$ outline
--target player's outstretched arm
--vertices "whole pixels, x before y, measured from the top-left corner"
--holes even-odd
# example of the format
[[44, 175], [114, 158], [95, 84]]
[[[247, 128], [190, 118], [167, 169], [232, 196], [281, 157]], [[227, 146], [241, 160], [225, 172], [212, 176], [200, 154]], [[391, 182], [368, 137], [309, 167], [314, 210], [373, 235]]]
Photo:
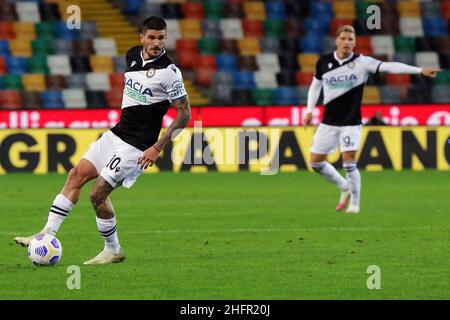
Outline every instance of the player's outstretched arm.
[[442, 71], [441, 69], [433, 68], [422, 68], [408, 65], [403, 63], [395, 62], [382, 62], [379, 67], [379, 72], [384, 72], [396, 74], [420, 74], [424, 76], [435, 78], [438, 72]]
[[145, 169], [149, 166], [151, 166], [155, 163], [158, 156], [164, 146], [171, 138], [176, 136], [188, 123], [191, 117], [191, 112], [189, 100], [187, 95], [183, 97], [174, 101], [172, 105], [177, 108], [178, 112], [177, 116], [167, 130], [155, 144], [146, 150], [144, 152], [142, 156], [138, 159], [138, 163], [140, 164], [141, 168]]

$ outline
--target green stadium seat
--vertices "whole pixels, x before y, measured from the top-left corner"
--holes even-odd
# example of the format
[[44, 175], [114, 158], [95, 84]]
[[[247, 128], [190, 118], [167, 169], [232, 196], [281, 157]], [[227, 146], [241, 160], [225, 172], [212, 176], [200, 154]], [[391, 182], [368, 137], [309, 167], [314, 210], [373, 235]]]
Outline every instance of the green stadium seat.
[[202, 38], [197, 40], [197, 47], [201, 54], [213, 54], [215, 55], [219, 53], [219, 43], [218, 39], [212, 38]]
[[49, 54], [53, 54], [54, 52], [53, 47], [53, 43], [52, 39], [48, 38], [37, 38], [39, 39], [32, 40], [31, 44], [32, 50], [33, 55], [42, 54], [48, 55]]
[[444, 85], [450, 85], [450, 70], [445, 70], [443, 71], [438, 73], [438, 74], [434, 81], [435, 84]]
[[32, 73], [39, 73], [48, 74], [49, 72], [47, 62], [47, 55], [43, 54], [38, 54], [31, 57], [27, 60], [27, 64], [29, 72]]
[[272, 19], [274, 20], [267, 20], [263, 22], [263, 26], [265, 35], [265, 37], [269, 37], [280, 38], [284, 37], [285, 35], [284, 23], [283, 20], [278, 20]]
[[22, 78], [21, 75], [16, 75], [18, 74], [14, 75], [5, 75], [4, 78], [4, 85], [5, 89], [10, 90], [19, 90], [23, 88]]
[[412, 53], [416, 52], [416, 41], [414, 37], [402, 36], [395, 36], [394, 39], [395, 51], [398, 52], [410, 52]]
[[273, 105], [274, 103], [274, 97], [273, 90], [269, 88], [255, 88], [251, 90], [251, 95], [253, 103], [257, 104], [258, 105]]
[[223, 2], [209, 1], [204, 1], [203, 4], [205, 14], [207, 19], [212, 19], [216, 20], [221, 19], [225, 17], [225, 13], [224, 4]]
[[55, 38], [56, 36], [56, 28], [54, 23], [50, 21], [46, 21], [44, 22], [36, 23], [35, 26], [36, 31], [36, 35], [40, 38]]

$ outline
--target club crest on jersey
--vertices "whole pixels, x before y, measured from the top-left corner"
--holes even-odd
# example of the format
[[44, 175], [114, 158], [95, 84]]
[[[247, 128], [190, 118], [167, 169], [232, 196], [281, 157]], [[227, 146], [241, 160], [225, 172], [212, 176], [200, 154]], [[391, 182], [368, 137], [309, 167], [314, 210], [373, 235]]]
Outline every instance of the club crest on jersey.
[[146, 76], [149, 78], [153, 77], [156, 71], [155, 68], [150, 68], [148, 71], [147, 69]]
[[355, 62], [353, 61], [350, 62], [346, 65], [351, 69], [353, 69], [355, 66]]
[[330, 70], [333, 66], [333, 64], [331, 63], [330, 64], [329, 62], [328, 67]]

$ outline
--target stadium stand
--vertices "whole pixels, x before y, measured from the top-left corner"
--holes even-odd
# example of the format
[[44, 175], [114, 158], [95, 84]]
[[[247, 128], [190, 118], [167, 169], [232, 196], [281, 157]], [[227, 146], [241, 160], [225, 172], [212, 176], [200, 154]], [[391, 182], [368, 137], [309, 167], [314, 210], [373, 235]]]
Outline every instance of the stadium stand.
[[[123, 84], [123, 73], [126, 67], [124, 56], [129, 47], [140, 44], [137, 34], [139, 22], [151, 15], [160, 15], [167, 20], [169, 37], [165, 48], [182, 69], [192, 105], [218, 104], [225, 105], [233, 103], [266, 105], [305, 104], [308, 87], [315, 70], [315, 64], [320, 55], [334, 49], [334, 34], [341, 24], [352, 24], [358, 32], [356, 51], [366, 55], [427, 67], [450, 68], [450, 1], [377, 1], [383, 17], [381, 30], [368, 30], [365, 23], [369, 1], [278, 1], [204, 0], [200, 1], [170, 0], [36, 0], [26, 1], [0, 0], [0, 109], [120, 107]], [[363, 103], [420, 103], [425, 102], [444, 103], [449, 101], [450, 78], [448, 70], [439, 74], [435, 81], [424, 81], [408, 75], [391, 75], [371, 77], [364, 93]], [[68, 29], [65, 20], [67, 8], [73, 4], [81, 5], [82, 11], [81, 29]]]

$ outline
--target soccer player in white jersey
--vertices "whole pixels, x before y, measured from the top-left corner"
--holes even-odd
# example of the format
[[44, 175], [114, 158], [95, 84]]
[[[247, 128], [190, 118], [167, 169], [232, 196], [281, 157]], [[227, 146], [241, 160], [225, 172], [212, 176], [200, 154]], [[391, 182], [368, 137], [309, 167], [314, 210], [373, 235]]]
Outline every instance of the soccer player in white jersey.
[[[360, 145], [361, 123], [361, 112], [360, 108], [363, 95], [364, 86], [370, 73], [374, 74], [379, 72], [416, 74], [434, 78], [440, 70], [436, 69], [420, 68], [396, 62], [383, 62], [367, 56], [353, 52], [356, 42], [355, 31], [352, 26], [346, 25], [340, 27], [337, 32], [335, 41], [336, 49], [333, 53], [321, 56], [317, 63], [315, 73], [308, 93], [307, 106], [307, 112], [303, 124], [310, 125], [312, 120], [312, 113], [323, 87], [324, 113], [322, 121], [315, 133], [310, 151], [310, 164], [313, 170], [329, 181], [337, 185], [341, 192], [340, 198], [335, 210], [340, 211], [346, 208], [346, 212], [353, 214], [360, 212], [360, 198], [361, 180], [356, 161], [356, 154]], [[339, 146], [343, 161], [343, 167], [346, 172], [346, 179], [326, 160], [327, 154], [331, 153]]]
[[[89, 196], [95, 212], [98, 229], [105, 242], [103, 250], [95, 257], [84, 264], [94, 265], [124, 261], [125, 257], [117, 236], [115, 213], [109, 197], [112, 191], [119, 186], [130, 188], [142, 172], [149, 166], [153, 165], [164, 146], [171, 138], [175, 131], [186, 126], [191, 116], [190, 106], [180, 70], [166, 54], [164, 47], [167, 37], [167, 28], [164, 19], [154, 16], [147, 19], [142, 23], [140, 37], [142, 45], [131, 48], [126, 55], [127, 66], [120, 121], [117, 125], [102, 135], [97, 141], [93, 143], [78, 164], [70, 172], [61, 193], [57, 195], [49, 211], [48, 222], [40, 233], [56, 234], [65, 219], [78, 200], [82, 187], [90, 180], [97, 179]], [[164, 134], [159, 138], [163, 117], [170, 106], [177, 108], [178, 112], [177, 116]], [[14, 241], [24, 246], [29, 244], [33, 236], [28, 237], [16, 237]]]

